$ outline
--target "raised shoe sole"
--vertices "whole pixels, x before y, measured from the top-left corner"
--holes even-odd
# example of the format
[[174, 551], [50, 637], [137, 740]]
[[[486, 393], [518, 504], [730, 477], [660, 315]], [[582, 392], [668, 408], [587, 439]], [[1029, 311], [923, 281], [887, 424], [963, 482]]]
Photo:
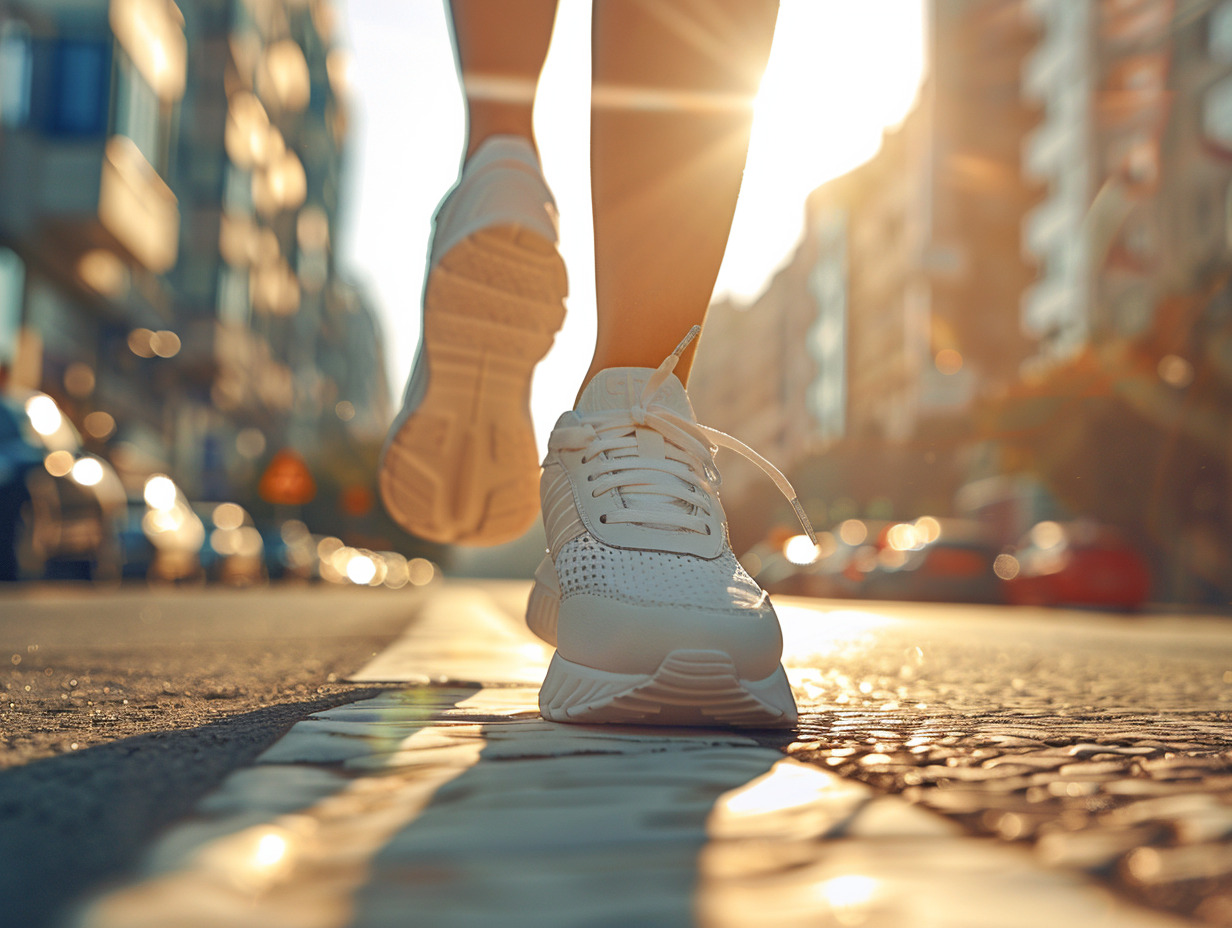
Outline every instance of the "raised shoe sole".
[[753, 681], [739, 679], [732, 657], [721, 651], [679, 649], [668, 654], [653, 674], [626, 674], [604, 671], [573, 663], [557, 653], [552, 659], [538, 698], [542, 717], [555, 722], [637, 724], [715, 727], [790, 728], [797, 722], [797, 711], [787, 678], [781, 666], [766, 679]]
[[386, 444], [378, 480], [382, 500], [393, 519], [418, 537], [442, 543], [492, 545], [516, 539], [530, 527], [539, 512], [539, 459], [528, 405], [534, 367], [548, 351], [564, 319], [567, 281], [564, 263], [553, 241], [517, 223], [485, 227], [454, 244], [432, 268], [425, 290], [421, 363], [426, 363], [427, 386], [420, 403], [404, 411]]
[[[781, 665], [763, 680], [742, 680], [730, 653], [712, 649], [679, 649], [670, 651], [653, 674], [635, 674], [606, 671], [582, 665], [555, 654], [540, 691], [539, 702], [542, 716], [552, 721], [582, 723], [613, 723], [775, 728], [793, 727], [798, 717], [795, 701]], [[556, 570], [550, 558], [545, 558], [537, 569], [527, 605], [526, 620], [529, 630], [546, 642], [556, 647], [561, 594]]]

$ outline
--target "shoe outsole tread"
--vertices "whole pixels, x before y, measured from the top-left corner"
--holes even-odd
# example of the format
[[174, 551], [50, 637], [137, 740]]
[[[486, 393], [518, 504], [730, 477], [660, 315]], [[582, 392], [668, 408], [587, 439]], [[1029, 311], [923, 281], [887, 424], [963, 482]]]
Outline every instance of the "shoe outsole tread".
[[468, 247], [453, 247], [442, 258], [437, 269], [495, 289], [514, 297], [529, 300], [552, 301], [567, 293], [567, 276], [555, 245], [535, 233], [516, 226], [500, 226], [475, 232], [466, 240]]
[[531, 526], [538, 514], [539, 460], [527, 403], [535, 364], [546, 354], [564, 318], [567, 283], [564, 264], [553, 243], [516, 225], [488, 227], [457, 243], [434, 268], [425, 291], [423, 349], [430, 375], [423, 399], [392, 436], [386, 448], [377, 484], [389, 514], [412, 534], [441, 543], [492, 545], [516, 539]]

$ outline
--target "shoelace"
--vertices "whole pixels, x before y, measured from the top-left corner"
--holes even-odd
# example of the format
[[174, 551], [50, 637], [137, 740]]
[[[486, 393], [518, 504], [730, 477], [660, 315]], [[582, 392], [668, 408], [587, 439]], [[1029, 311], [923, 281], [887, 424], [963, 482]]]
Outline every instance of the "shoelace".
[[[555, 430], [550, 443], [556, 449], [585, 450], [584, 463], [606, 454], [603, 467], [590, 475], [593, 497], [618, 488], [626, 506], [604, 514], [605, 523], [629, 523], [709, 533], [707, 522], [697, 512], [710, 513], [709, 504], [722, 481], [712, 460], [719, 446], [732, 449], [759, 467], [776, 485], [792, 507], [809, 538], [816, 544], [815, 532], [790, 482], [774, 465], [743, 442], [719, 430], [703, 426], [656, 401], [658, 393], [673, 372], [685, 348], [701, 331], [696, 325], [648, 379], [637, 402], [629, 410], [590, 414], [583, 425]], [[653, 441], [647, 430], [657, 433], [662, 444], [661, 453], [650, 456], [638, 453], [645, 442]]]

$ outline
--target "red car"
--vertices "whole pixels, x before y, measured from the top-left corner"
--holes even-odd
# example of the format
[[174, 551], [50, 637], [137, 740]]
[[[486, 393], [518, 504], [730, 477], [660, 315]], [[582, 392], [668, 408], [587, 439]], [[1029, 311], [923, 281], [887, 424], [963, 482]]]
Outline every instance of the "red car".
[[1147, 560], [1114, 529], [1094, 523], [1081, 521], [1071, 523], [1041, 522], [1033, 528], [1015, 554], [998, 557], [997, 573], [1004, 581], [1009, 602], [1022, 605], [1080, 605], [1134, 610], [1141, 607], [1149, 598], [1151, 585], [1150, 570]]

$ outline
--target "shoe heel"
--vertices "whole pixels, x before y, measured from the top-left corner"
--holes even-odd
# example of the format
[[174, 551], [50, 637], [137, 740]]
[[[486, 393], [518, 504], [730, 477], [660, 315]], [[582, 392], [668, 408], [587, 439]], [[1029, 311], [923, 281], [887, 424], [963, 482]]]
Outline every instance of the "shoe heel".
[[438, 217], [437, 227], [448, 226], [450, 235], [434, 240], [432, 248], [433, 259], [438, 258], [450, 250], [459, 242], [484, 229], [495, 226], [510, 225], [532, 232], [554, 251], [559, 242], [555, 203], [541, 176], [536, 175], [523, 165], [512, 167], [495, 165], [473, 174], [468, 184], [456, 191], [456, 196], [443, 207]]
[[535, 581], [528, 600], [526, 622], [529, 629], [541, 639], [554, 646], [557, 642], [557, 627], [560, 599], [559, 580], [550, 557], [545, 557], [535, 572]]

